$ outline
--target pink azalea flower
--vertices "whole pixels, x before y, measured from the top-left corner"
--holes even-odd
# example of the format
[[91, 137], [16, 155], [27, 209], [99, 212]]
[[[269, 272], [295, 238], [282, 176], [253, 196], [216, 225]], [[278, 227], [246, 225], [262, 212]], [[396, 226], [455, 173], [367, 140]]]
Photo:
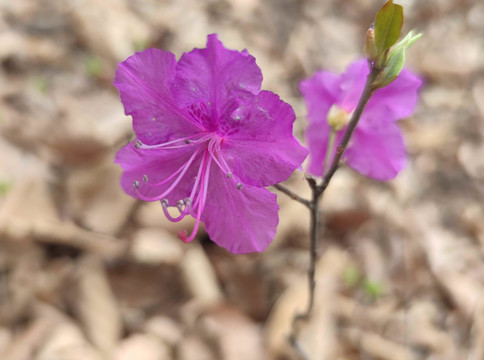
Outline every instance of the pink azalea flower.
[[[389, 85], [376, 91], [368, 103], [362, 115], [348, 147], [343, 157], [349, 166], [363, 175], [379, 180], [387, 180], [395, 177], [403, 169], [406, 159], [406, 154], [402, 134], [394, 121], [409, 116], [413, 113], [417, 100], [417, 91], [422, 82], [417, 76], [404, 69], [397, 78]], [[349, 66], [345, 73], [339, 75], [325, 71], [317, 72], [312, 78], [302, 81], [300, 85], [300, 90], [304, 97], [308, 112], [309, 125], [306, 132], [306, 136], [310, 153], [308, 172], [316, 176], [322, 176], [327, 169], [323, 169], [327, 151], [330, 128], [328, 124], [328, 115], [342, 116], [349, 120], [363, 90], [369, 69], [367, 60], [359, 60]], [[336, 132], [334, 145], [333, 154], [347, 127], [345, 126]]]
[[[264, 188], [286, 180], [307, 156], [307, 150], [300, 145], [291, 133], [295, 116], [292, 108], [273, 93], [261, 90], [262, 74], [253, 57], [245, 50], [241, 52], [226, 49], [214, 34], [207, 37], [207, 48], [194, 50], [183, 55], [178, 62], [172, 53], [156, 49], [149, 49], [135, 54], [119, 64], [114, 81], [120, 93], [126, 114], [131, 115], [137, 139], [119, 150], [115, 160], [125, 169], [120, 184], [129, 195], [147, 201], [161, 201], [166, 216], [172, 221], [178, 221], [191, 214], [197, 221], [191, 235], [183, 231], [179, 236], [185, 241], [191, 241], [195, 237], [200, 221], [204, 222], [206, 231], [214, 242], [234, 253], [244, 253], [264, 250], [273, 239], [278, 222], [278, 207], [275, 195]], [[174, 217], [167, 211], [168, 206], [178, 208], [179, 215]]]

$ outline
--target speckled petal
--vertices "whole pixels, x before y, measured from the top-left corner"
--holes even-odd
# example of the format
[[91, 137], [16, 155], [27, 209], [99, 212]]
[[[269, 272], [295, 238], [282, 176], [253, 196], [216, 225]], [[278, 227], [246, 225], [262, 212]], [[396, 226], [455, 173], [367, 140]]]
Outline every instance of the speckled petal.
[[170, 85], [175, 76], [177, 63], [173, 54], [159, 49], [148, 49], [142, 52], [138, 52], [119, 64], [114, 79], [114, 85], [118, 88], [126, 114], [133, 116], [133, 126], [138, 138], [147, 144], [158, 144], [179, 137], [183, 137], [200, 131], [199, 127], [182, 111], [177, 106], [170, 91]]
[[[124, 171], [121, 180], [122, 187], [126, 193], [136, 198], [147, 201], [154, 201], [174, 183], [177, 177], [173, 175], [188, 162], [195, 153], [195, 146], [190, 146], [175, 150], [149, 150], [137, 149], [134, 142], [126, 145], [117, 152], [115, 162], [121, 165]], [[185, 199], [189, 195], [194, 183], [194, 178], [200, 165], [203, 156], [201, 151], [194, 158], [189, 168], [185, 174], [170, 193], [164, 197], [169, 200], [170, 205], [175, 205], [177, 201]], [[162, 183], [165, 179], [172, 177], [168, 182]]]
[[308, 150], [301, 146], [292, 133], [295, 116], [292, 107], [281, 100], [277, 95], [267, 91], [262, 91], [252, 103], [238, 109], [231, 117], [232, 121], [228, 124], [231, 131], [225, 137], [222, 147], [222, 153], [233, 172], [246, 184], [257, 186], [269, 186], [286, 180], [301, 164], [308, 154]]
[[262, 81], [262, 74], [253, 57], [245, 51], [241, 52], [226, 49], [215, 33], [207, 37], [207, 49], [195, 49], [188, 53], [183, 54], [178, 63], [176, 77], [171, 89], [175, 95], [177, 105], [184, 107], [203, 102], [210, 105], [210, 120], [217, 124], [221, 116], [227, 113], [227, 106], [232, 106], [234, 100], [239, 103], [243, 103], [254, 96], [259, 92]]

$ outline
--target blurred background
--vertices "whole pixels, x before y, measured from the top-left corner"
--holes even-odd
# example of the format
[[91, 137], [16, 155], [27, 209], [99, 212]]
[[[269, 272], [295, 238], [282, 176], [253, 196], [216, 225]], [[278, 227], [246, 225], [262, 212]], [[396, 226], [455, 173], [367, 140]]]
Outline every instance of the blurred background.
[[[167, 223], [158, 203], [141, 203], [125, 195], [119, 186], [120, 168], [113, 163], [115, 151], [132, 138], [131, 119], [125, 116], [112, 80], [117, 63], [139, 50], [153, 46], [173, 52], [177, 57], [195, 47], [205, 47], [206, 34], [217, 32], [227, 48], [250, 50], [264, 74], [263, 89], [273, 90], [294, 107], [297, 117], [294, 130], [301, 141], [306, 124], [304, 107], [297, 89], [299, 81], [321, 68], [338, 72], [360, 57], [364, 36], [383, 0], [285, 0], [0, 0], [0, 360], [172, 360], [229, 360], [298, 359], [287, 339], [293, 314], [305, 308], [308, 235], [307, 210], [280, 194], [281, 213], [277, 237], [265, 253], [235, 256], [213, 245], [203, 231], [193, 244], [184, 244], [175, 237], [178, 231], [191, 225]], [[384, 183], [373, 182], [345, 168], [339, 170], [323, 199], [323, 228], [317, 274], [318, 290], [313, 318], [301, 325], [298, 341], [310, 360], [484, 359], [484, 24], [484, 3], [479, 0], [401, 0], [406, 15], [404, 33], [413, 28], [425, 35], [409, 50], [406, 65], [426, 79], [415, 116], [399, 121], [408, 145], [409, 163], [396, 180]], [[287, 186], [303, 195], [309, 194], [301, 171], [288, 180]]]

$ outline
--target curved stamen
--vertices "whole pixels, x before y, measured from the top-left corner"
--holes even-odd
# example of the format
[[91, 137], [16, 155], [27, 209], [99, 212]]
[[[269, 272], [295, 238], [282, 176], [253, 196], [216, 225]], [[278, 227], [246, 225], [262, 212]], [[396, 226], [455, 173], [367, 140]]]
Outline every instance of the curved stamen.
[[156, 186], [162, 185], [166, 183], [172, 179], [185, 169], [186, 172], [186, 168], [188, 168], [194, 160], [197, 154], [198, 155], [199, 154], [201, 149], [199, 147], [192, 155], [189, 159], [188, 161], [178, 168], [175, 172], [165, 179], [157, 183], [148, 183], [148, 185], [153, 187]]
[[[179, 183], [182, 179], [193, 161], [198, 153], [201, 151], [199, 147], [181, 169], [178, 176], [172, 184], [161, 194], [154, 197], [147, 197], [139, 192], [139, 181], [134, 181], [136, 186], [134, 186], [139, 198], [145, 201], [153, 201], [160, 200], [166, 197]], [[148, 184], [146, 185], [154, 186], [158, 185], [163, 184], [172, 179], [177, 173], [175, 175], [171, 175], [168, 179], [166, 179], [160, 183], [156, 184]]]
[[[143, 143], [139, 140], [136, 141], [135, 146], [138, 149], [150, 150], [153, 149], [176, 149], [184, 147], [188, 145], [197, 144], [207, 140], [211, 137], [208, 135], [202, 136], [201, 138], [193, 140], [193, 139], [200, 135], [196, 134], [191, 136], [170, 141], [161, 144], [151, 145], [147, 145]], [[182, 144], [175, 145], [173, 144], [181, 143]]]
[[213, 149], [212, 143], [210, 143], [209, 146], [208, 150], [211, 156], [215, 162], [222, 171], [223, 172], [227, 174], [227, 175], [232, 173], [230, 171], [229, 169], [224, 167], [219, 161]]
[[[194, 211], [197, 206], [199, 197], [201, 192], [198, 189], [203, 169], [203, 162], [202, 164], [199, 168], [195, 181], [194, 185], [190, 194], [189, 199], [192, 199], [192, 202], [196, 205], [192, 208], [190, 208], [190, 214], [195, 217], [197, 216], [192, 212]], [[196, 194], [196, 199], [195, 197]]]
[[210, 169], [211, 162], [211, 158], [209, 158], [207, 166], [207, 171], [206, 176], [204, 180], [203, 189], [203, 195], [199, 204], [202, 210], [204, 209], [206, 202], [208, 191], [208, 184]]
[[196, 222], [192, 231], [190, 237], [185, 230], [182, 231], [178, 234], [181, 240], [185, 242], [191, 242], [195, 237], [197, 233], [200, 224], [200, 220], [203, 209], [205, 205], [207, 194], [208, 182], [212, 158], [207, 150], [203, 162], [202, 179], [200, 192], [198, 197], [199, 197], [197, 205], [198, 209], [196, 217]]
[[173, 222], [178, 222], [180, 221], [187, 215], [191, 212], [191, 201], [187, 198], [185, 201], [185, 209], [181, 209], [177, 206], [178, 210], [180, 211], [180, 215], [176, 217], [171, 216], [171, 215], [168, 210], [168, 206], [167, 202], [161, 202], [163, 211], [167, 219]]
[[[220, 141], [216, 141], [218, 142], [210, 142], [209, 146], [209, 150], [210, 154], [215, 162], [224, 173], [226, 173], [226, 174], [228, 178], [232, 178], [232, 173], [225, 160], [219, 151], [220, 149], [219, 145]], [[218, 149], [214, 149], [214, 148], [217, 144]]]
[[220, 158], [220, 160], [225, 167], [227, 169], [228, 169], [230, 174], [233, 174], [230, 172], [230, 168], [227, 163], [225, 159], [222, 154], [220, 146], [221, 142], [222, 141], [218, 141], [216, 144], [216, 150], [217, 154]]

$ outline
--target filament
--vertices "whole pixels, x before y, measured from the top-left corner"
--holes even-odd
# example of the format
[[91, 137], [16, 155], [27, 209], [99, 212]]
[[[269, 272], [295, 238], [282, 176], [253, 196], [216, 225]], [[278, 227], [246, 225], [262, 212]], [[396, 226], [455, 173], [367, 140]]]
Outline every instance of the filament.
[[[211, 136], [207, 135], [201, 137], [201, 138], [193, 140], [194, 138], [200, 135], [196, 134], [191, 136], [170, 141], [161, 144], [151, 145], [144, 144], [140, 140], [136, 141], [135, 146], [138, 149], [148, 150], [155, 149], [167, 149], [165, 150], [174, 149], [178, 149], [184, 147], [188, 145], [193, 145], [207, 140]], [[178, 143], [182, 141], [182, 144], [174, 145]]]
[[203, 166], [202, 175], [203, 182], [201, 182], [201, 186], [198, 198], [197, 209], [196, 221], [193, 229], [191, 235], [188, 236], [187, 232], [184, 230], [179, 233], [180, 239], [185, 242], [191, 242], [195, 237], [198, 230], [200, 224], [200, 220], [203, 209], [205, 205], [207, 194], [208, 182], [212, 157], [213, 156], [209, 156], [208, 150], [205, 154], [202, 167]]

